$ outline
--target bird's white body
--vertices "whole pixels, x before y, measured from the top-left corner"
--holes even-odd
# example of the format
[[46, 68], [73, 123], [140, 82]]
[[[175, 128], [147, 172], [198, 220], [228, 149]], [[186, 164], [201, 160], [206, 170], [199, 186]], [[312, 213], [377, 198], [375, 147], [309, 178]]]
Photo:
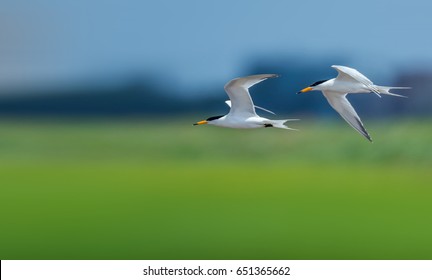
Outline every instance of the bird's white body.
[[401, 97], [406, 97], [401, 95], [395, 94], [390, 92], [391, 89], [408, 89], [405, 87], [390, 87], [374, 85], [373, 82], [355, 69], [344, 66], [333, 65], [332, 67], [338, 71], [338, 76], [335, 78], [318, 82], [302, 90], [301, 92], [305, 92], [313, 90], [321, 90], [329, 103], [352, 127], [369, 140], [372, 141], [361, 120], [352, 106], [346, 98], [347, 93], [374, 93], [381, 98], [381, 94], [396, 96]]
[[330, 89], [334, 92], [337, 92], [341, 94], [354, 93], [369, 93], [371, 92], [369, 88], [363, 84], [359, 83], [355, 84], [348, 82], [344, 80], [338, 80], [337, 78], [333, 78], [319, 85], [319, 86], [324, 89], [321, 90]]
[[211, 122], [209, 122], [209, 124], [222, 127], [234, 128], [245, 129], [260, 128], [272, 124], [273, 120], [272, 120], [258, 116], [244, 117], [240, 117], [235, 115], [231, 115], [229, 114], [222, 117]]
[[230, 100], [226, 102], [230, 107], [230, 111], [227, 115], [208, 118], [207, 120], [201, 121], [195, 124], [208, 124], [223, 127], [242, 129], [247, 129], [267, 127], [271, 127], [287, 129], [292, 129], [283, 124], [292, 119], [278, 120], [272, 120], [261, 117], [256, 114], [255, 107], [270, 113], [274, 113], [266, 109], [254, 105], [249, 93], [248, 89], [252, 86], [266, 79], [277, 77], [275, 74], [262, 74], [260, 75], [255, 75], [234, 79], [228, 82], [224, 87], [224, 88], [230, 99]]

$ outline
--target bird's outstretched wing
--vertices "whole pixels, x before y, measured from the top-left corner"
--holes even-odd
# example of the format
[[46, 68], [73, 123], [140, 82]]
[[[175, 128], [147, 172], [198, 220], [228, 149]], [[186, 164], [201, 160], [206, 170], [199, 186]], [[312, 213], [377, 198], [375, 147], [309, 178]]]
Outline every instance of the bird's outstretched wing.
[[249, 93], [248, 89], [252, 86], [266, 79], [271, 78], [279, 76], [275, 74], [262, 74], [260, 75], [254, 75], [241, 78], [237, 78], [232, 80], [226, 84], [224, 88], [228, 95], [232, 104], [229, 114], [232, 115], [244, 117], [249, 117], [256, 116], [255, 108], [252, 100]]
[[361, 73], [355, 69], [349, 67], [336, 65], [334, 65], [330, 66], [338, 71], [338, 75], [336, 79], [343, 81], [352, 82], [358, 82], [366, 86], [370, 91], [375, 93], [376, 94], [380, 97], [382, 97], [378, 94], [380, 93], [378, 88], [373, 84], [374, 83]]
[[361, 120], [352, 106], [346, 98], [346, 94], [341, 94], [337, 92], [327, 91], [323, 91], [323, 93], [326, 98], [331, 106], [356, 130], [370, 141], [373, 142], [370, 136], [364, 127]]

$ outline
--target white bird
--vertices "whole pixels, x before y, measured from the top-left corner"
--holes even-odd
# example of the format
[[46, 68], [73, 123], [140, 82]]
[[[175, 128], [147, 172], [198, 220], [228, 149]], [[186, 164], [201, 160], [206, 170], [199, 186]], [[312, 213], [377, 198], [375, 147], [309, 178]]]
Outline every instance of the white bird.
[[216, 116], [208, 118], [205, 120], [195, 123], [194, 125], [208, 124], [217, 126], [233, 128], [242, 128], [246, 129], [253, 128], [272, 127], [286, 129], [292, 129], [284, 125], [285, 122], [293, 120], [294, 119], [276, 120], [272, 120], [258, 116], [255, 111], [255, 107], [272, 113], [274, 113], [265, 109], [254, 105], [248, 90], [251, 86], [269, 78], [279, 77], [275, 74], [263, 74], [259, 75], [255, 75], [234, 79], [227, 83], [224, 88], [230, 99], [226, 102], [230, 107], [230, 112], [226, 115]]
[[374, 85], [373, 82], [355, 69], [344, 66], [332, 65], [334, 66], [330, 66], [338, 71], [338, 77], [331, 79], [318, 81], [301, 90], [298, 94], [314, 90], [321, 90], [331, 106], [356, 130], [370, 141], [372, 142], [372, 139], [364, 127], [361, 120], [352, 106], [345, 96], [349, 93], [369, 93], [373, 92], [381, 98], [380, 94], [402, 97], [404, 96], [389, 92], [392, 89], [409, 89], [409, 87], [391, 87]]

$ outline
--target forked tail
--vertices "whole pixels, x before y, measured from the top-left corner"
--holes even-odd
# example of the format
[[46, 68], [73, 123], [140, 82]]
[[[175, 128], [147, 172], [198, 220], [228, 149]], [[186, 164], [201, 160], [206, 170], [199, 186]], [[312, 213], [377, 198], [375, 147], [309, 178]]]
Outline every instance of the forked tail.
[[382, 94], [394, 96], [407, 98], [407, 96], [396, 94], [389, 91], [392, 89], [411, 89], [411, 87], [393, 87], [381, 86], [377, 86], [380, 95], [381, 94]]
[[296, 130], [298, 129], [291, 128], [285, 125], [286, 122], [291, 121], [296, 121], [300, 119], [286, 119], [284, 120], [270, 120], [269, 122], [270, 126], [277, 128], [288, 129], [292, 130]]

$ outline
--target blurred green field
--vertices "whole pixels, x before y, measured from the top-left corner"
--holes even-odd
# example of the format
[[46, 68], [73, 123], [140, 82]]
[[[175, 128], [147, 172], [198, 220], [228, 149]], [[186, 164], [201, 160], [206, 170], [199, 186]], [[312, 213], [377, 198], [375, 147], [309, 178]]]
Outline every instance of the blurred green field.
[[0, 259], [432, 259], [432, 132], [430, 120], [412, 121], [366, 122], [367, 127], [374, 140], [371, 144], [339, 119], [328, 123], [300, 122], [291, 124], [301, 131], [289, 131], [273, 129], [236, 130], [205, 126], [195, 127], [191, 125], [196, 119], [173, 122], [105, 121], [44, 122], [0, 121], [0, 209], [2, 213], [0, 235]]

